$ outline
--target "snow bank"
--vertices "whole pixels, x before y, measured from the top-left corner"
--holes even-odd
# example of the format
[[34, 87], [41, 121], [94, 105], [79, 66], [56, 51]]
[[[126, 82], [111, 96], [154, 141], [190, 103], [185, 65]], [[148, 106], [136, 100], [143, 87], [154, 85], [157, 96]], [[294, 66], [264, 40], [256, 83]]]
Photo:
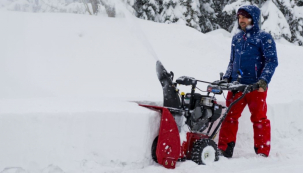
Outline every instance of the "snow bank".
[[223, 29], [216, 29], [218, 30], [211, 31], [206, 34], [209, 35], [223, 37], [232, 37], [232, 34], [227, 31]]
[[[218, 33], [203, 34], [187, 26], [161, 24], [130, 18], [107, 18], [100, 16], [86, 16], [71, 14], [37, 14], [0, 11], [0, 45], [1, 49], [0, 70], [1, 83], [0, 88], [0, 173], [23, 172], [48, 172], [52, 173], [99, 172], [171, 172], [151, 161], [150, 152], [151, 143], [158, 132], [160, 114], [138, 106], [132, 101], [161, 104], [162, 98], [162, 89], [155, 72], [155, 63], [159, 58], [168, 71], [174, 71], [176, 77], [184, 75], [207, 81], [217, 80], [221, 71], [225, 72], [229, 59], [231, 38], [222, 31]], [[269, 158], [260, 158], [254, 154], [252, 132], [252, 128], [247, 108], [241, 118], [235, 155], [233, 159], [220, 158], [220, 161], [208, 166], [198, 166], [192, 162], [178, 163], [176, 172], [196, 172], [200, 171], [215, 172], [268, 172], [268, 170], [276, 172], [302, 172], [303, 168], [300, 162], [303, 152], [302, 145], [302, 119], [300, 107], [302, 103], [301, 81], [303, 73], [300, 67], [303, 51], [301, 47], [277, 43], [279, 64], [268, 90], [268, 115], [272, 124], [272, 150]], [[217, 96], [219, 102], [224, 102], [223, 96]], [[198, 88], [205, 89], [207, 85], [199, 84]], [[189, 92], [189, 88], [180, 87], [182, 91]]]
[[19, 166], [26, 170], [32, 171], [32, 169], [41, 170], [50, 165], [55, 165], [66, 172], [73, 172], [85, 169], [91, 164], [101, 167], [105, 164], [130, 165], [133, 167], [141, 167], [150, 162], [150, 150], [151, 144], [157, 132], [153, 130], [158, 128], [160, 120], [158, 113], [147, 110], [148, 109], [138, 107], [136, 103], [127, 102], [123, 102], [115, 100], [69, 99], [27, 99], [1, 100], [0, 129], [1, 142], [0, 145], [1, 161], [0, 170], [14, 166]]

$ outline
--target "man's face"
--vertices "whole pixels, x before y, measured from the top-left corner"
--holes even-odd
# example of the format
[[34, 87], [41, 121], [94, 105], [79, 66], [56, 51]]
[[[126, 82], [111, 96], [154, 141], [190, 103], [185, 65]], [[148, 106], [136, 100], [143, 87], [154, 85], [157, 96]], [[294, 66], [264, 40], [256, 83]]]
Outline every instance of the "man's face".
[[246, 30], [246, 27], [251, 24], [251, 19], [249, 18], [247, 18], [241, 15], [239, 15], [238, 20], [239, 20], [239, 24], [242, 30]]

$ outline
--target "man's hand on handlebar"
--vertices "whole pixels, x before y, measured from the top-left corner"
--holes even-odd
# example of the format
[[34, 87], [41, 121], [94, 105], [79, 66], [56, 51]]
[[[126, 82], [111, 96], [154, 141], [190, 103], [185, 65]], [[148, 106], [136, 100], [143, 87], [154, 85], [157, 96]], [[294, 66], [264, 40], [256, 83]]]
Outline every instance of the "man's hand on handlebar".
[[258, 90], [258, 92], [265, 92], [265, 90], [264, 89], [260, 87]]
[[256, 83], [259, 85], [259, 89], [258, 92], [263, 92], [267, 90], [267, 82], [265, 80], [261, 79]]

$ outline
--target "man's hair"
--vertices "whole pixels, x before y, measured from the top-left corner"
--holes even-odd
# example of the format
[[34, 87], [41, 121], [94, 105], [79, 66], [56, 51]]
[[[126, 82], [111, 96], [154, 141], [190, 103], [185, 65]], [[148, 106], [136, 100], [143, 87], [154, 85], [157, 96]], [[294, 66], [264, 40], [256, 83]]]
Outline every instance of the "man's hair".
[[239, 15], [241, 15], [247, 18], [252, 18], [252, 17], [248, 12], [243, 9], [239, 9], [241, 10], [238, 10], [237, 14], [237, 18], [239, 18]]

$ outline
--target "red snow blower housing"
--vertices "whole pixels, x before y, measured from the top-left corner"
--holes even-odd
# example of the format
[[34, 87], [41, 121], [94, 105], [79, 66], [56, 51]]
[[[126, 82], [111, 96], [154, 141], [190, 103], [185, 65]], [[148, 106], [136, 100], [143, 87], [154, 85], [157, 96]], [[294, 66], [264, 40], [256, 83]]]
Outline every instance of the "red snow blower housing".
[[[223, 73], [220, 73], [221, 80], [212, 83], [198, 80], [191, 77], [181, 76], [173, 83], [173, 72], [168, 73], [160, 61], [157, 61], [156, 65], [157, 75], [163, 89], [164, 102], [163, 107], [148, 105], [139, 105], [156, 111], [161, 112], [161, 120], [160, 124], [159, 135], [154, 139], [151, 150], [151, 154], [154, 161], [157, 162], [165, 167], [174, 169], [177, 161], [191, 160], [199, 164], [207, 164], [219, 160], [217, 144], [213, 140], [218, 132], [220, 127], [228, 112], [234, 104], [244, 97], [245, 93], [258, 89], [258, 84], [250, 85], [239, 84], [238, 82], [230, 83], [226, 83], [222, 82]], [[243, 92], [242, 96], [232, 103], [221, 117], [222, 110], [224, 106], [217, 104], [215, 96], [217, 94], [222, 94], [222, 90], [229, 90], [233, 92]], [[183, 120], [183, 117], [187, 118], [185, 122], [191, 131], [186, 133], [186, 140], [181, 145], [180, 133]], [[207, 95], [202, 95], [198, 93], [195, 93], [197, 82], [201, 82], [210, 84], [207, 88]], [[177, 84], [191, 86], [191, 93], [184, 94], [184, 93], [179, 94], [179, 90], [176, 88]], [[221, 118], [213, 130], [214, 122], [220, 118]], [[213, 96], [209, 96], [212, 92]], [[239, 73], [239, 78], [241, 77]]]

